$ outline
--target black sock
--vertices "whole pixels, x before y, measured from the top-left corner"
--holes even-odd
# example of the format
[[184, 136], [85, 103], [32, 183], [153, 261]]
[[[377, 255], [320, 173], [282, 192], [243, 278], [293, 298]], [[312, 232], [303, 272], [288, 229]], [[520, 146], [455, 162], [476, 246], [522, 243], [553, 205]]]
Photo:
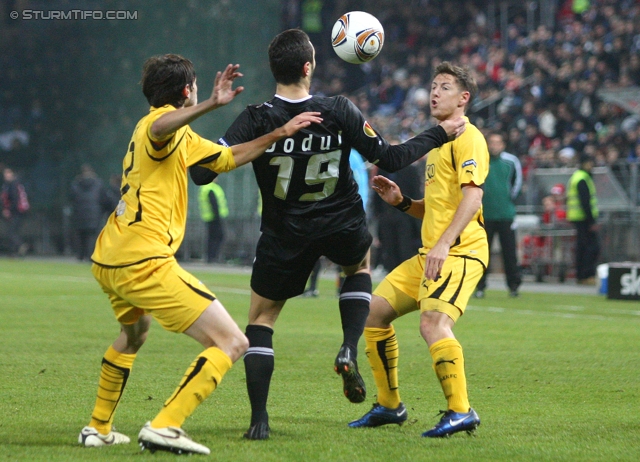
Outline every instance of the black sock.
[[271, 377], [274, 369], [274, 355], [272, 343], [273, 330], [269, 327], [257, 325], [247, 325], [245, 333], [249, 341], [250, 345], [244, 356], [245, 371], [246, 375], [247, 388], [251, 405], [251, 426], [261, 422], [268, 423], [268, 415], [266, 407], [270, 384]]
[[365, 273], [360, 273], [346, 277], [341, 287], [339, 304], [343, 333], [343, 344], [350, 346], [356, 356], [358, 342], [363, 332], [366, 320], [368, 315], [371, 298], [372, 284], [370, 275]]

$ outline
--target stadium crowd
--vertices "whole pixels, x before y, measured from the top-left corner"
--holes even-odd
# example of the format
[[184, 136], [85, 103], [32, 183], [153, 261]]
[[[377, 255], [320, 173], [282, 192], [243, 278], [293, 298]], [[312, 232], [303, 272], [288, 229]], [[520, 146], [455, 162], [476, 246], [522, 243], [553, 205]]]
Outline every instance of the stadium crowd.
[[[373, 11], [385, 27], [386, 37], [382, 54], [370, 63], [358, 66], [342, 63], [321, 45], [319, 50], [333, 63], [316, 80], [315, 91], [328, 94], [346, 93], [386, 136], [402, 140], [414, 135], [429, 125], [429, 84], [432, 69], [441, 61], [448, 60], [468, 66], [475, 72], [479, 85], [479, 93], [469, 115], [471, 121], [483, 129], [502, 130], [507, 134], [507, 151], [517, 155], [523, 164], [525, 177], [531, 168], [575, 166], [580, 153], [592, 155], [597, 166], [610, 166], [623, 184], [629, 181], [628, 163], [636, 161], [640, 153], [640, 118], [597, 97], [597, 90], [640, 86], [640, 2], [629, 0], [595, 0], [583, 2], [563, 1], [557, 4], [554, 28], [539, 24], [532, 26], [527, 19], [526, 10], [532, 2], [509, 3], [507, 37], [502, 37], [499, 30], [491, 31], [486, 2], [467, 0], [463, 2], [402, 1], [380, 0]], [[327, 8], [322, 9], [323, 35], [328, 35], [335, 19], [343, 13], [361, 6], [358, 2], [341, 1], [325, 3]], [[304, 17], [312, 14], [304, 6], [319, 0], [301, 1], [300, 24], [313, 23]]]
[[[308, 32], [317, 49], [320, 66], [313, 83], [312, 94], [347, 94], [387, 139], [402, 141], [431, 125], [429, 114], [429, 84], [433, 67], [446, 59], [472, 68], [481, 88], [468, 117], [482, 130], [501, 129], [507, 134], [507, 150], [521, 158], [525, 179], [533, 167], [575, 166], [580, 153], [590, 154], [598, 165], [609, 165], [627, 191], [630, 175], [628, 166], [640, 156], [640, 117], [598, 97], [597, 90], [640, 86], [640, 3], [636, 0], [554, 0], [527, 2], [491, 2], [493, 9], [483, 0], [451, 2], [382, 0], [366, 4], [357, 0], [282, 0], [282, 28], [300, 27]], [[111, 152], [121, 152], [119, 133], [129, 133], [131, 106], [138, 101], [127, 82], [139, 79], [139, 63], [152, 53], [152, 45], [133, 32], [113, 41], [110, 50], [102, 49], [96, 35], [96, 24], [20, 23], [8, 19], [12, 2], [0, 4], [0, 68], [0, 164], [16, 169], [36, 205], [64, 196], [79, 163], [92, 162], [106, 170], [99, 173], [106, 178], [120, 167]], [[387, 32], [383, 52], [372, 62], [358, 66], [343, 63], [331, 50], [329, 36], [334, 22], [343, 12], [366, 9], [378, 17]], [[159, 8], [153, 19], [173, 18], [175, 47], [188, 50], [190, 23], [190, 11], [169, 5]], [[555, 7], [552, 26], [544, 25], [539, 13], [542, 5]], [[101, 89], [109, 103], [90, 104], [97, 89]], [[123, 2], [107, 0], [100, 8], [121, 7]], [[22, 1], [19, 6], [39, 8], [41, 1]], [[502, 3], [508, 3], [506, 23], [500, 16]], [[103, 26], [101, 40], [111, 32]], [[161, 32], [159, 39], [167, 39], [168, 32]], [[43, 34], [42, 27], [52, 30]]]

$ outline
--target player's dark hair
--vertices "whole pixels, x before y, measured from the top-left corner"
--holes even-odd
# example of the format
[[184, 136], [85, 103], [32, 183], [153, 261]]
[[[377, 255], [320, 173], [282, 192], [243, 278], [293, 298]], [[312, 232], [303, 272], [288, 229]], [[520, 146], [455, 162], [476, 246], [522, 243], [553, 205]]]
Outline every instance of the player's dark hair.
[[468, 102], [465, 107], [465, 113], [471, 105], [474, 98], [478, 92], [478, 87], [475, 79], [468, 68], [454, 65], [450, 62], [444, 61], [437, 66], [434, 74], [434, 78], [441, 74], [448, 74], [453, 76], [461, 89], [470, 93], [470, 97]]
[[177, 108], [181, 107], [184, 103], [186, 99], [182, 92], [185, 86], [194, 84], [196, 77], [194, 67], [191, 61], [179, 55], [173, 54], [168, 54], [152, 57], [146, 60], [143, 66], [143, 71], [141, 80], [142, 90], [149, 104], [154, 107], [160, 107], [170, 104]]
[[300, 81], [305, 63], [309, 62], [313, 62], [313, 47], [307, 34], [303, 31], [299, 29], [291, 29], [278, 34], [272, 41], [269, 46], [268, 52], [270, 67], [273, 75], [277, 83], [285, 85], [294, 84]]

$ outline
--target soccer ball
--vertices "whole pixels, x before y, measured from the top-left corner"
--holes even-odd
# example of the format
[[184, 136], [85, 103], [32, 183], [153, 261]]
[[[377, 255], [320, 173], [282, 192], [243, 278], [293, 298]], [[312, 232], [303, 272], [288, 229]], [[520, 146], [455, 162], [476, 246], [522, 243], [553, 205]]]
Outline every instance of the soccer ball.
[[372, 60], [379, 54], [383, 46], [384, 40], [384, 31], [382, 26], [376, 17], [368, 13], [360, 11], [352, 11], [341, 16], [333, 27], [331, 36], [333, 49], [340, 58], [350, 63], [357, 64], [361, 64]]

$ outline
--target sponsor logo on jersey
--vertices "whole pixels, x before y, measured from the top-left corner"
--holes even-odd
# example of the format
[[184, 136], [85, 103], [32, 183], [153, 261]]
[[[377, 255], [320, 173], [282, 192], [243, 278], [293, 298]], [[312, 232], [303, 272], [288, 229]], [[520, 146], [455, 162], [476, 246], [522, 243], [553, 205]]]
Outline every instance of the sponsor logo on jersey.
[[364, 132], [368, 137], [375, 138], [377, 137], [377, 135], [373, 128], [371, 126], [366, 120], [363, 126], [363, 130]]
[[226, 140], [225, 139], [221, 137], [220, 139], [219, 137], [218, 144], [219, 144], [225, 147], [230, 147]]
[[471, 159], [466, 161], [462, 164], [462, 168], [469, 166], [472, 166], [477, 167], [477, 164], [475, 160]]
[[427, 164], [425, 169], [426, 171], [426, 176], [427, 180], [431, 180], [435, 175], [435, 164]]
[[435, 164], [427, 164], [425, 167], [425, 188], [429, 186], [435, 182], [436, 167]]

